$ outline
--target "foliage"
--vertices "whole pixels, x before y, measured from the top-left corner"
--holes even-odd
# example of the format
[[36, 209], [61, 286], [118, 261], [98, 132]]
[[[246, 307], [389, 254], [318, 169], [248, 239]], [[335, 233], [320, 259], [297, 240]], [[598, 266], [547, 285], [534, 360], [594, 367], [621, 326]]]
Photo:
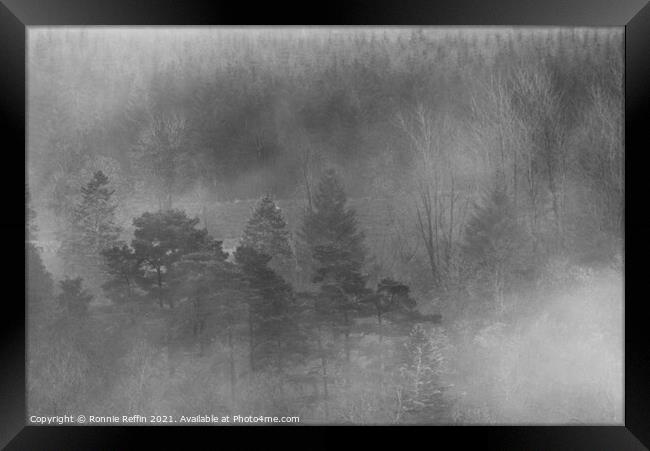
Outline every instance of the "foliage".
[[[52, 276], [45, 266], [41, 254], [41, 250], [34, 244], [38, 230], [35, 224], [35, 213], [30, 204], [29, 194], [26, 189], [26, 233], [25, 266], [26, 288], [26, 307], [28, 330], [30, 337], [36, 335], [37, 331], [43, 328], [48, 317], [52, 317], [52, 313], [56, 308], [52, 302], [54, 290], [54, 284]], [[29, 345], [31, 349], [33, 343], [30, 339]]]
[[449, 351], [449, 342], [445, 334], [436, 329], [432, 333], [423, 325], [418, 324], [413, 327], [407, 341], [404, 346], [403, 362], [400, 368], [400, 375], [403, 381], [403, 390], [400, 395], [402, 408], [404, 415], [403, 422], [421, 422], [432, 423], [449, 421], [449, 401], [446, 397], [444, 382], [442, 378], [448, 371], [446, 358]]
[[101, 253], [104, 258], [106, 270], [109, 280], [102, 285], [102, 288], [110, 300], [116, 303], [121, 304], [134, 300], [137, 296], [135, 289], [138, 282], [142, 283], [143, 271], [141, 268], [141, 263], [137, 258], [133, 249], [123, 242], [118, 242], [110, 248], [102, 250]]
[[345, 312], [353, 308], [357, 302], [357, 297], [365, 292], [365, 278], [362, 272], [366, 252], [363, 246], [364, 234], [358, 230], [355, 211], [346, 207], [347, 198], [334, 170], [330, 170], [325, 173], [318, 186], [313, 198], [313, 209], [305, 212], [302, 234], [303, 239], [310, 248], [314, 262], [313, 282], [319, 284], [323, 294], [322, 301], [330, 304], [329, 309]]
[[379, 283], [377, 287], [377, 292], [379, 295], [379, 300], [377, 306], [377, 310], [382, 313], [390, 312], [396, 310], [411, 310], [416, 307], [416, 302], [410, 295], [410, 288], [406, 285], [389, 278], [384, 278]]
[[245, 227], [242, 234], [241, 242], [241, 246], [250, 248], [272, 257], [272, 266], [276, 267], [283, 276], [287, 277], [291, 272], [292, 268], [293, 252], [289, 239], [290, 235], [285, 221], [280, 210], [275, 203], [271, 196], [267, 195], [261, 198], [252, 215]]
[[302, 233], [302, 238], [310, 249], [314, 264], [312, 282], [319, 284], [319, 295], [316, 299], [315, 312], [320, 320], [334, 329], [335, 333], [342, 333], [344, 337], [344, 351], [347, 364], [351, 362], [351, 345], [350, 336], [354, 317], [359, 316], [364, 309], [360, 298], [369, 292], [365, 287], [366, 277], [362, 272], [366, 254], [363, 244], [364, 234], [358, 230], [355, 211], [346, 207], [346, 195], [334, 170], [328, 170], [321, 179], [313, 196], [312, 208], [305, 211]]
[[227, 331], [236, 330], [238, 325], [242, 323], [246, 309], [240, 293], [243, 283], [241, 275], [233, 263], [226, 261], [226, 255], [222, 251], [220, 245], [183, 255], [181, 259], [174, 264], [174, 277], [170, 282], [175, 298], [188, 300], [185, 304], [186, 316], [181, 312], [177, 312], [178, 328], [191, 330], [191, 337], [201, 344], [201, 349], [214, 337]]
[[[306, 147], [296, 136], [306, 136], [315, 153], [346, 167], [357, 180], [355, 193], [372, 182], [400, 183], [401, 173], [393, 164], [372, 178], [358, 171], [357, 157], [384, 157], [383, 148], [405, 150], [405, 139], [397, 137], [390, 123], [395, 112], [409, 102], [445, 105], [452, 100], [464, 107], [471, 104], [474, 80], [489, 80], [496, 72], [521, 64], [546, 62], [559, 86], [569, 95], [561, 99], [568, 111], [581, 111], [589, 101], [588, 85], [598, 85], [608, 97], [621, 88], [621, 30], [593, 30], [594, 34], [561, 29], [520, 32], [500, 30], [474, 31], [472, 37], [449, 30], [405, 29], [348, 31], [312, 30], [306, 35], [297, 30], [270, 31], [253, 35], [237, 30], [198, 30], [180, 35], [156, 30], [154, 39], [145, 43], [135, 34], [106, 37], [99, 31], [72, 32], [68, 35], [52, 30], [35, 31], [30, 63], [35, 82], [29, 96], [38, 100], [29, 114], [39, 117], [57, 116], [50, 127], [32, 133], [39, 157], [30, 160], [39, 175], [52, 166], [49, 152], [55, 137], [64, 136], [70, 143], [82, 138], [93, 152], [110, 153], [120, 161], [131, 160], [147, 148], [151, 155], [172, 154], [176, 189], [180, 189], [184, 179], [202, 181], [215, 193], [234, 200], [273, 190], [274, 195], [289, 196], [301, 179], [299, 157]], [[266, 166], [255, 192], [238, 178]], [[409, 166], [409, 153], [397, 151], [396, 165], [401, 169]], [[153, 133], [165, 130], [164, 123], [183, 133]], [[179, 168], [181, 162], [202, 162], [189, 168]], [[150, 170], [157, 160], [152, 158], [144, 164]], [[70, 48], [70, 38], [84, 43]], [[132, 160], [125, 167], [137, 174]]]
[[[304, 421], [343, 423], [436, 423], [595, 419], [621, 422], [620, 298], [620, 265], [598, 273], [592, 266], [609, 264], [620, 249], [624, 202], [621, 96], [622, 63], [620, 30], [471, 30], [332, 30], [243, 32], [239, 30], [149, 31], [151, 42], [127, 30], [109, 38], [100, 30], [33, 30], [30, 70], [30, 187], [55, 215], [39, 218], [46, 230], [37, 231], [27, 198], [26, 244], [29, 314], [29, 404], [35, 414], [162, 412], [185, 415], [188, 411], [301, 415]], [[38, 241], [49, 248], [51, 218], [61, 222], [62, 253], [71, 276], [82, 276], [91, 289], [100, 284], [113, 304], [92, 303], [79, 278], [61, 281], [56, 310], [51, 276], [58, 264]], [[134, 217], [133, 240], [119, 241], [118, 219]], [[232, 257], [214, 237], [241, 242]], [[225, 200], [260, 198], [249, 219], [250, 201], [221, 203]], [[171, 205], [202, 213], [202, 229], [198, 220]], [[498, 316], [484, 310], [493, 299]], [[294, 212], [305, 206], [302, 225]]]
[[300, 310], [292, 289], [283, 279], [267, 266], [270, 260], [269, 256], [248, 247], [240, 246], [236, 252], [235, 257], [249, 286], [253, 291], [253, 297], [249, 301], [249, 307], [251, 312], [252, 328], [254, 334], [251, 338], [253, 343], [252, 358], [256, 369], [271, 366], [279, 373], [284, 373], [287, 366], [301, 361], [306, 350], [303, 331], [298, 323]]
[[61, 247], [59, 251], [65, 263], [69, 274], [80, 274], [85, 275], [95, 281], [98, 277], [98, 273], [104, 272], [100, 252], [111, 246], [119, 237], [120, 229], [115, 223], [115, 212], [117, 205], [113, 199], [114, 190], [109, 188], [109, 179], [100, 171], [96, 171], [89, 182], [81, 188], [81, 199], [73, 209], [69, 224], [63, 235]]
[[189, 218], [184, 211], [176, 210], [167, 210], [153, 213], [145, 213], [132, 221], [135, 227], [134, 236], [131, 245], [134, 251], [134, 258], [141, 263], [145, 272], [142, 284], [149, 295], [158, 300], [161, 308], [166, 300], [169, 306], [174, 307], [168, 280], [173, 269], [173, 264], [180, 260], [183, 255], [205, 249], [218, 247], [220, 252], [221, 243], [212, 239], [205, 229], [196, 229], [199, 222], [199, 218]]
[[280, 210], [275, 203], [270, 195], [265, 195], [259, 202], [253, 214], [246, 225], [242, 235], [241, 244], [244, 247], [248, 247], [270, 256], [279, 256], [291, 258], [292, 252], [289, 241], [289, 233], [286, 229], [287, 225], [282, 216]]

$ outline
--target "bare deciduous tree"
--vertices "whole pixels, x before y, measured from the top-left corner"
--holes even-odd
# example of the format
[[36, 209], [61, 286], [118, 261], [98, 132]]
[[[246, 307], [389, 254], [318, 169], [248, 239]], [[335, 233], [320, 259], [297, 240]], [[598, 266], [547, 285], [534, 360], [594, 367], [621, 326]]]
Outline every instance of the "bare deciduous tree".
[[172, 198], [177, 176], [184, 163], [183, 159], [189, 126], [184, 113], [178, 110], [167, 111], [159, 110], [148, 110], [147, 115], [147, 123], [141, 132], [136, 148], [139, 153], [141, 163], [149, 170], [157, 182], [157, 193], [159, 197], [159, 208], [167, 210], [172, 208]]
[[431, 108], [419, 103], [410, 113], [400, 113], [397, 117], [397, 125], [407, 137], [415, 155], [416, 167], [416, 176], [415, 187], [417, 228], [427, 253], [433, 284], [439, 287], [444, 284], [446, 275], [452, 266], [454, 233], [458, 227], [454, 222], [456, 214], [460, 206], [460, 200], [462, 193], [458, 190], [456, 169], [451, 151], [454, 135], [454, 125], [450, 116], [435, 113]]

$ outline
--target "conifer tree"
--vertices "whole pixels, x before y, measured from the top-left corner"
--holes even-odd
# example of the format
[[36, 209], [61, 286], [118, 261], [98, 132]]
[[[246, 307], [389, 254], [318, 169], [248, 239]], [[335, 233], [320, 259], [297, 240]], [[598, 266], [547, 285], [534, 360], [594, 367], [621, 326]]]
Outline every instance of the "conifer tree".
[[54, 285], [51, 275], [47, 270], [42, 260], [41, 254], [39, 249], [34, 242], [36, 240], [37, 228], [35, 224], [35, 213], [31, 205], [28, 191], [26, 189], [26, 281], [28, 309], [28, 316], [30, 319], [30, 325], [38, 323], [36, 315], [42, 311], [45, 303], [50, 300], [53, 293]]
[[114, 190], [109, 188], [109, 180], [101, 171], [97, 171], [89, 182], [81, 188], [82, 199], [73, 209], [71, 217], [71, 223], [64, 233], [60, 250], [68, 274], [83, 275], [93, 282], [99, 282], [104, 271], [101, 252], [115, 243], [120, 233], [120, 227], [115, 224], [115, 212], [117, 205], [113, 198]]
[[51, 338], [47, 331], [55, 315], [56, 307], [53, 297], [54, 285], [51, 274], [47, 270], [42, 260], [40, 250], [35, 243], [37, 230], [34, 223], [35, 214], [30, 204], [29, 195], [26, 191], [26, 228], [25, 261], [26, 308], [27, 320], [26, 329], [27, 365], [29, 377], [28, 388], [31, 398], [33, 391], [33, 381], [38, 373], [45, 346]]
[[228, 353], [229, 379], [232, 403], [234, 404], [236, 397], [237, 374], [236, 367], [236, 340], [245, 333], [244, 328], [247, 313], [245, 292], [242, 288], [243, 282], [240, 272], [236, 265], [226, 260], [227, 254], [222, 251], [220, 242], [216, 242], [213, 248], [185, 255], [177, 264], [184, 289], [184, 294], [189, 297], [190, 322], [194, 339], [199, 341], [199, 353], [204, 354], [206, 344], [215, 338], [220, 338], [225, 343]]
[[252, 216], [247, 223], [242, 236], [241, 246], [252, 248], [258, 252], [266, 254], [270, 256], [280, 255], [288, 258], [292, 257], [292, 251], [289, 242], [289, 233], [286, 229], [287, 226], [280, 210], [270, 195], [265, 195], [259, 201]]
[[441, 379], [446, 370], [445, 354], [449, 345], [447, 337], [440, 331], [436, 329], [430, 332], [423, 324], [418, 324], [413, 327], [403, 348], [402, 356], [402, 365], [400, 366], [401, 384], [403, 388], [402, 397], [403, 421], [413, 423], [428, 423], [446, 421], [448, 413], [449, 404], [445, 396], [445, 387]]
[[384, 278], [379, 283], [377, 287], [377, 295], [371, 298], [375, 308], [379, 324], [381, 325], [382, 317], [386, 314], [400, 310], [405, 311], [411, 311], [416, 305], [415, 301], [410, 295], [410, 288], [406, 285], [389, 278]]
[[358, 230], [356, 212], [346, 206], [347, 198], [334, 170], [329, 169], [323, 176], [314, 194], [312, 209], [306, 211], [301, 236], [311, 251], [314, 264], [312, 281], [321, 287], [316, 308], [323, 318], [330, 317], [344, 336], [346, 362], [350, 362], [350, 334], [354, 317], [362, 310], [361, 297], [368, 292], [365, 287], [366, 277], [362, 272], [365, 259], [366, 251], [363, 245], [364, 234]]
[[285, 221], [280, 210], [270, 195], [265, 195], [258, 203], [253, 214], [245, 226], [241, 241], [241, 246], [250, 248], [271, 257], [270, 265], [287, 279], [293, 268], [292, 262], [294, 254], [290, 244], [290, 235]]
[[431, 324], [440, 323], [440, 315], [423, 314], [416, 309], [416, 302], [410, 294], [410, 288], [406, 285], [391, 278], [383, 278], [378, 284], [375, 292], [363, 297], [362, 302], [372, 306], [371, 314], [375, 316], [377, 320], [376, 326], [369, 329], [379, 336], [377, 354], [379, 366], [379, 378], [383, 383], [385, 369], [384, 337], [404, 337], [410, 333], [414, 325], [427, 323]]
[[236, 339], [241, 334], [246, 315], [246, 305], [243, 293], [241, 276], [237, 266], [226, 260], [227, 254], [222, 251], [221, 242], [216, 241], [202, 250], [184, 255], [174, 266], [176, 279], [173, 283], [178, 297], [186, 297], [188, 301], [178, 308], [182, 310], [176, 317], [176, 326], [191, 332], [192, 340], [199, 343], [199, 353], [203, 356], [207, 344], [220, 336], [227, 344], [230, 379], [231, 401], [235, 403], [236, 383]]
[[251, 335], [251, 361], [254, 370], [265, 368], [271, 368], [281, 376], [285, 375], [288, 367], [301, 361], [306, 351], [306, 341], [299, 325], [299, 317], [301, 312], [291, 286], [276, 273], [268, 267], [270, 257], [251, 248], [240, 246], [236, 252], [235, 257], [250, 288], [253, 295], [249, 300], [249, 316]]
[[200, 218], [189, 218], [184, 211], [177, 210], [168, 210], [152, 213], [148, 212], [133, 220], [135, 228], [132, 244], [135, 260], [141, 263], [144, 274], [141, 280], [141, 285], [152, 298], [156, 299], [162, 308], [166, 301], [170, 308], [174, 306], [173, 292], [170, 282], [173, 278], [174, 263], [178, 262], [183, 255], [209, 248], [216, 243], [208, 234], [206, 229], [196, 229]]
[[118, 242], [109, 248], [103, 250], [101, 253], [105, 260], [105, 271], [110, 279], [101, 286], [109, 299], [118, 304], [123, 304], [127, 302], [133, 301], [136, 294], [135, 290], [138, 282], [142, 282], [143, 272], [141, 268], [141, 262], [135, 254], [135, 251], [124, 242]]

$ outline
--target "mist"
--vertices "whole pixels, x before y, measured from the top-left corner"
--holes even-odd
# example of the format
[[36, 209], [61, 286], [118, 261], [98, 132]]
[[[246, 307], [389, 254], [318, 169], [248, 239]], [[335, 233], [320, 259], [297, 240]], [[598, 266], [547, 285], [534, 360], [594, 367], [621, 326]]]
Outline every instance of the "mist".
[[262, 415], [296, 417], [309, 424], [623, 424], [623, 270], [624, 152], [622, 135], [623, 31], [618, 28], [429, 28], [49, 27], [30, 27], [28, 34], [27, 266], [29, 327], [28, 404], [33, 415], [64, 414], [80, 409], [109, 417], [127, 415]]

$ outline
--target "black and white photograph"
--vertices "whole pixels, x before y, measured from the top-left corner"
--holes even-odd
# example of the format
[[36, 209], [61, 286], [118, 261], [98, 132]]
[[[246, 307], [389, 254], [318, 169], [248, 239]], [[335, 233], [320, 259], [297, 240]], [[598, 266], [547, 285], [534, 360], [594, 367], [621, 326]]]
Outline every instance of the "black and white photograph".
[[624, 425], [624, 274], [625, 262], [624, 27], [508, 26], [30, 26], [26, 32], [26, 422], [31, 425]]

